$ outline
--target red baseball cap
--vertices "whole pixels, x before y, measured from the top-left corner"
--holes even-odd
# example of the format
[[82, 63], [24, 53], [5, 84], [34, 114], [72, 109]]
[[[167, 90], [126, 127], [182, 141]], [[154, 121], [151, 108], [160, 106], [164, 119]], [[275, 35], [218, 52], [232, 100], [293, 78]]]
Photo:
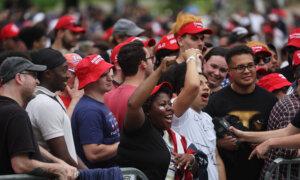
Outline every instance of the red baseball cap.
[[68, 70], [72, 72], [75, 72], [76, 67], [78, 63], [82, 60], [82, 57], [79, 55], [75, 53], [68, 53], [63, 56], [67, 59], [66, 60], [68, 65]]
[[111, 53], [111, 57], [110, 57], [112, 65], [113, 64], [118, 61], [118, 57], [117, 57], [119, 52], [122, 47], [136, 40], [137, 40], [141, 41], [144, 45], [144, 47], [151, 47], [155, 46], [156, 42], [155, 39], [151, 38], [146, 40], [144, 40], [138, 37], [130, 37], [123, 42], [114, 47]]
[[271, 73], [261, 78], [257, 83], [257, 85], [265, 89], [270, 92], [273, 92], [275, 90], [280, 89], [287, 86], [290, 86], [292, 83], [287, 80], [282, 74], [276, 73]]
[[174, 34], [168, 34], [164, 36], [163, 36], [156, 46], [155, 48], [155, 52], [156, 52], [162, 49], [174, 50], [178, 50], [179, 48], [179, 46], [175, 37]]
[[157, 93], [162, 87], [166, 87], [172, 90], [173, 89], [172, 85], [168, 82], [165, 81], [165, 82], [160, 83], [159, 85], [155, 86], [151, 93], [151, 95], [153, 95]]
[[298, 50], [294, 52], [293, 57], [292, 65], [295, 66], [296, 66], [300, 65], [300, 50]]
[[66, 15], [61, 17], [60, 17], [55, 27], [56, 30], [63, 29], [67, 29], [73, 32], [77, 33], [81, 33], [85, 32], [85, 29], [83, 27], [76, 25], [76, 18], [74, 16]]
[[246, 45], [251, 48], [253, 53], [254, 53], [254, 55], [262, 54], [266, 54], [267, 56], [271, 56], [272, 54], [269, 49], [264, 43], [257, 41], [250, 41], [249, 43], [248, 41]]
[[212, 30], [208, 28], [204, 28], [203, 25], [202, 21], [194, 21], [196, 22], [191, 22], [186, 24], [182, 26], [176, 34], [176, 36], [181, 36], [185, 34], [195, 34], [199, 33], [208, 34], [212, 34]]
[[288, 38], [288, 42], [286, 46], [292, 46], [300, 48], [300, 28], [296, 28], [292, 30]]
[[13, 23], [10, 23], [6, 25], [1, 29], [0, 35], [0, 39], [6, 39], [13, 38], [18, 36], [20, 31], [18, 27]]
[[109, 63], [106, 62], [100, 55], [94, 54], [92, 55], [90, 55], [84, 58], [77, 64], [76, 68], [75, 73], [78, 78], [79, 81], [79, 85], [78, 89], [82, 89], [83, 88], [87, 85], [96, 81], [108, 70], [113, 67], [113, 65]]

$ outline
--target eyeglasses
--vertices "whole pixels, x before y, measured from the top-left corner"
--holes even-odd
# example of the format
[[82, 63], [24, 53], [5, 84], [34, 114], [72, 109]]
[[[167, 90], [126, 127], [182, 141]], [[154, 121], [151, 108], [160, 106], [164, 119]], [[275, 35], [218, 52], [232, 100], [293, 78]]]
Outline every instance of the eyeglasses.
[[265, 65], [266, 64], [270, 62], [271, 61], [271, 57], [269, 56], [265, 57], [267, 56], [255, 56], [254, 58], [254, 62], [256, 65], [260, 63], [261, 59]]
[[37, 72], [35, 72], [29, 71], [31, 72], [27, 71], [29, 72], [25, 71], [20, 73], [21, 74], [26, 74], [31, 76], [35, 79], [37, 79]]
[[256, 70], [255, 69], [255, 64], [254, 63], [250, 63], [246, 65], [239, 65], [236, 67], [229, 68], [232, 69], [236, 70], [237, 73], [243, 73], [246, 69], [246, 68], [250, 71]]

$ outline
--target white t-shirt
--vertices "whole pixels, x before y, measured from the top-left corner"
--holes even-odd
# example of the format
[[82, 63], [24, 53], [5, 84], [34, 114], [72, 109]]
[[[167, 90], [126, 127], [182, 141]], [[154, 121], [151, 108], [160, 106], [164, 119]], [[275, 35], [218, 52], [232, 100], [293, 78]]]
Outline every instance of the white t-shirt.
[[191, 108], [190, 108], [180, 117], [173, 116], [172, 129], [178, 133], [183, 135], [191, 141], [198, 149], [205, 153], [208, 157], [208, 168], [207, 166], [208, 176], [209, 180], [218, 180], [218, 171], [216, 163], [216, 133], [214, 129], [214, 124], [212, 123], [212, 119], [207, 113], [203, 112], [197, 112]]
[[37, 96], [29, 102], [26, 108], [32, 125], [34, 134], [39, 144], [46, 149], [49, 150], [49, 148], [46, 141], [55, 138], [64, 136], [65, 141], [70, 155], [77, 163], [77, 157], [72, 133], [71, 122], [69, 118], [66, 113], [66, 110], [61, 99], [54, 93], [43, 87], [38, 86], [36, 90], [37, 92]]

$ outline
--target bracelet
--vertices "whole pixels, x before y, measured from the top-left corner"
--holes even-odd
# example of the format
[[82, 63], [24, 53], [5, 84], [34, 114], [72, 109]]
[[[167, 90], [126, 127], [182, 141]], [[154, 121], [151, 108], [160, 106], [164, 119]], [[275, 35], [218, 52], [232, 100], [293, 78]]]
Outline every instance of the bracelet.
[[195, 56], [191, 56], [186, 60], [186, 64], [187, 63], [190, 61], [196, 61], [196, 57]]

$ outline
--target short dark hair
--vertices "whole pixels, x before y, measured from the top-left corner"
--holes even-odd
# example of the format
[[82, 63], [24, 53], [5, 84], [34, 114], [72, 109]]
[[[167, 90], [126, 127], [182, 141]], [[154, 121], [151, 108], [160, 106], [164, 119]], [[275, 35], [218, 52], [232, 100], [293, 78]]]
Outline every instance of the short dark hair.
[[269, 49], [275, 53], [277, 55], [278, 54], [276, 48], [272, 43], [268, 43], [267, 45]]
[[160, 64], [163, 58], [167, 56], [178, 56], [179, 52], [179, 49], [177, 50], [161, 49], [162, 50], [158, 50], [155, 54], [155, 59], [156, 57], [155, 65], [154, 63], [155, 68], [159, 67]]
[[23, 28], [20, 32], [19, 37], [25, 44], [28, 49], [32, 49], [33, 47], [33, 43], [38, 40], [44, 36], [46, 36], [46, 30], [42, 27], [38, 26], [35, 26], [31, 27], [27, 27]]
[[228, 51], [228, 49], [221, 47], [216, 47], [212, 48], [209, 52], [205, 54], [204, 59], [206, 61], [208, 61], [211, 57], [212, 56], [221, 56], [225, 58]]
[[231, 63], [232, 59], [232, 57], [237, 55], [248, 54], [252, 56], [254, 59], [254, 55], [253, 52], [251, 48], [245, 45], [239, 45], [235, 46], [228, 50], [227, 54], [226, 55], [226, 61], [228, 65]]
[[130, 76], [134, 75], [138, 72], [138, 68], [141, 62], [141, 61], [146, 59], [146, 54], [143, 48], [144, 46], [142, 42], [137, 40], [134, 41], [122, 47], [118, 55], [118, 62], [121, 68], [124, 75], [125, 76]]

